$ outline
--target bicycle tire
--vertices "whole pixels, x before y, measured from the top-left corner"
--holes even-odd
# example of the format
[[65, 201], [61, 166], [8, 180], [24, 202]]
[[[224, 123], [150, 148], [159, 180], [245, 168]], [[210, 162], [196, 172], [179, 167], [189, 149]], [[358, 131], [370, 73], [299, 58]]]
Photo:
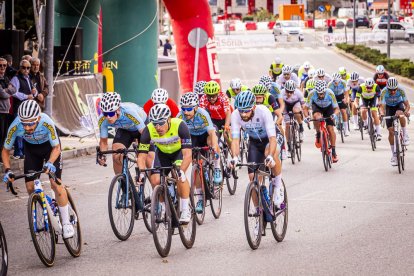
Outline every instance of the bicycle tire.
[[[56, 247], [55, 240], [56, 242], [55, 232], [49, 219], [49, 229], [45, 230], [44, 220], [44, 216], [43, 212], [44, 212], [42, 200], [39, 194], [33, 193], [29, 196], [28, 203], [28, 213], [29, 227], [33, 243], [35, 247], [37, 253], [41, 261], [45, 266], [50, 267], [54, 265], [55, 256], [56, 252]], [[41, 239], [45, 241], [48, 240], [50, 241], [50, 246], [48, 246], [50, 250], [48, 256], [44, 255], [47, 253], [41, 249], [38, 239], [37, 241], [37, 236], [40, 232], [44, 232], [46, 237], [47, 234], [46, 239]], [[38, 233], [35, 233], [34, 224], [34, 219], [36, 219], [36, 223], [37, 229], [41, 228], [43, 226], [44, 230], [40, 231], [38, 230]], [[43, 219], [43, 225], [38, 225], [39, 217]], [[33, 216], [33, 212], [36, 212], [36, 218], [34, 218]], [[46, 211], [48, 219], [50, 217], [49, 213]], [[37, 212], [38, 210], [42, 212], [39, 213]]]
[[405, 153], [406, 147], [407, 146], [403, 145], [403, 137], [402, 132], [400, 132], [400, 136], [401, 152], [401, 164], [402, 170], [405, 170]]
[[[272, 233], [274, 237], [277, 242], [282, 242], [285, 237], [287, 231], [288, 221], [288, 199], [286, 187], [284, 182], [282, 178], [282, 184], [284, 188], [284, 209], [281, 211], [276, 209], [276, 206], [273, 205], [275, 216], [275, 220], [271, 223], [271, 227]], [[278, 218], [283, 215], [283, 222], [277, 222]], [[282, 224], [282, 231], [278, 231], [277, 226], [279, 225]]]
[[339, 129], [341, 136], [341, 142], [344, 143], [344, 136], [343, 121], [342, 112], [340, 112], [339, 119], [338, 118]]
[[395, 150], [396, 155], [397, 159], [397, 163], [398, 171], [401, 175], [402, 171], [401, 165], [400, 152], [400, 146], [399, 133], [395, 132], [394, 136]]
[[[261, 210], [262, 210], [261, 206], [261, 202], [258, 189], [257, 188], [257, 184], [254, 182], [250, 182], [246, 190], [244, 205], [244, 223], [246, 236], [249, 246], [255, 251], [259, 246], [261, 241], [263, 222], [263, 218]], [[258, 229], [257, 234], [254, 233], [256, 229], [250, 229], [249, 224], [249, 219], [253, 217], [256, 226], [258, 222]], [[253, 202], [251, 200], [253, 195], [253, 191], [256, 191], [256, 199], [258, 203], [258, 207], [255, 207]], [[253, 209], [251, 210], [251, 206]]]
[[297, 129], [296, 136], [295, 144], [296, 144], [295, 150], [298, 162], [302, 161], [301, 160], [301, 146], [302, 144], [299, 138], [299, 132], [297, 128], [296, 131]]
[[[200, 214], [195, 213], [195, 218], [198, 225], [202, 225], [204, 221], [205, 216], [206, 198], [204, 187], [204, 184], [202, 180], [201, 170], [198, 167], [198, 165], [194, 165], [192, 169], [191, 180], [190, 195], [191, 205], [196, 206], [199, 200], [199, 196], [201, 195], [203, 203], [203, 206], [202, 213]], [[196, 188], [195, 181], [197, 177], [199, 181], [201, 186], [201, 194], [196, 194]]]
[[222, 209], [222, 198], [223, 184], [221, 181], [220, 185], [216, 185], [213, 181], [213, 170], [211, 166], [209, 169], [210, 181], [208, 185], [208, 189], [209, 189], [212, 196], [210, 199], [210, 207], [214, 218], [217, 219], [220, 217]]
[[82, 246], [82, 235], [81, 231], [80, 222], [77, 210], [72, 197], [68, 190], [66, 189], [68, 199], [69, 207], [69, 216], [70, 222], [73, 226], [75, 230], [75, 233], [73, 237], [69, 239], [63, 239], [65, 245], [69, 253], [74, 257], [79, 257], [81, 252]]
[[[195, 242], [196, 235], [196, 231], [197, 223], [195, 217], [195, 208], [194, 206], [191, 202], [189, 206], [191, 214], [191, 219], [189, 223], [185, 225], [181, 224], [178, 227], [178, 229], [181, 241], [185, 248], [188, 249], [192, 248]], [[179, 209], [180, 203], [180, 199], [178, 196], [177, 213], [178, 214], [180, 214]]]
[[373, 121], [371, 116], [371, 112], [372, 111], [368, 110], [368, 122], [369, 132], [371, 147], [374, 152], [376, 148], [376, 141], [375, 132], [373, 124]]
[[324, 132], [321, 132], [321, 138], [320, 136], [321, 146], [321, 150], [323, 163], [325, 171], [328, 171], [328, 165], [326, 161], [327, 160], [326, 155], [327, 157], [327, 145], [325, 144], [326, 140], [325, 141], [325, 136]]
[[289, 140], [290, 148], [290, 152], [291, 160], [292, 164], [295, 164], [295, 146], [296, 148], [295, 142], [296, 138], [295, 133], [295, 129], [294, 124], [290, 126], [289, 130], [290, 134], [289, 136], [290, 142]]
[[[226, 178], [226, 184], [230, 195], [234, 195], [236, 191], [237, 187], [237, 179], [235, 178], [234, 177], [232, 181], [230, 180], [231, 176], [231, 170], [227, 168], [227, 162], [228, 150], [226, 149], [222, 149], [221, 168], [222, 168], [223, 176], [224, 177]], [[227, 172], [224, 174], [225, 170]]]
[[361, 136], [361, 139], [364, 140], [364, 133], [363, 135], [364, 129], [364, 125], [361, 117], [360, 116], [359, 114], [358, 116], [358, 123]]
[[1, 266], [0, 275], [3, 276], [7, 275], [8, 267], [8, 253], [6, 237], [1, 223], [0, 221], [0, 238], [1, 256], [2, 263]]
[[[167, 257], [170, 251], [173, 231], [172, 226], [172, 220], [170, 206], [168, 202], [164, 202], [165, 208], [165, 217], [160, 217], [158, 207], [160, 204], [160, 199], [165, 197], [165, 185], [159, 185], [154, 188], [151, 204], [151, 226], [153, 237], [154, 243], [158, 253], [162, 257]], [[161, 232], [164, 232], [166, 235], [165, 243], [162, 243]]]
[[[131, 202], [127, 206], [121, 207], [113, 205], [122, 200], [121, 190], [122, 190], [121, 185], [126, 185], [121, 183], [125, 183], [125, 177], [122, 173], [117, 175], [113, 178], [109, 188], [108, 199], [108, 208], [110, 224], [113, 231], [115, 235], [119, 240], [123, 241], [127, 240], [130, 236], [132, 232], [134, 226], [135, 218], [135, 199], [133, 195], [132, 187], [133, 183], [129, 187], [129, 198]], [[114, 219], [114, 213], [111, 206], [115, 206], [115, 210], [121, 215], [126, 214], [125, 218], [129, 220], [129, 225], [127, 230], [122, 233], [120, 232], [123, 230], [119, 230], [115, 224], [116, 219]], [[113, 196], [115, 196], [115, 202], [113, 202]], [[117, 210], [121, 210], [119, 213]], [[126, 211], [130, 209], [130, 212]], [[124, 201], [123, 204], [126, 205]]]
[[142, 215], [144, 223], [145, 226], [149, 233], [152, 233], [151, 222], [151, 206], [152, 188], [151, 183], [148, 182], [150, 181], [143, 181], [145, 182], [141, 185], [144, 185], [143, 190], [143, 197], [142, 195], [143, 202], [143, 206]]

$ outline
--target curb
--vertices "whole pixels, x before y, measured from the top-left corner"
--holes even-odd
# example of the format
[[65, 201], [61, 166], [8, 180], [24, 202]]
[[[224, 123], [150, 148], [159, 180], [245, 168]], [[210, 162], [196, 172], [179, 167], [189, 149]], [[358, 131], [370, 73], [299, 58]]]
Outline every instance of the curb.
[[[348, 53], [343, 50], [338, 48], [335, 45], [334, 51], [350, 59], [351, 59], [360, 65], [361, 65], [367, 68], [375, 71], [376, 67], [376, 66], [369, 63], [363, 60], [352, 54]], [[398, 82], [404, 83], [406, 85], [410, 86], [414, 86], [414, 80], [409, 79], [393, 73], [391, 73], [396, 79], [397, 77]]]

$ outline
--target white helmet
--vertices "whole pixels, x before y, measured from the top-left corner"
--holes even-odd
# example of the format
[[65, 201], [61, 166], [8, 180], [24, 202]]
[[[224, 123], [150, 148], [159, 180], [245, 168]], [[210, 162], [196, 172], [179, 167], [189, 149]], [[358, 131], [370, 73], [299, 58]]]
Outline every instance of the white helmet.
[[342, 79], [340, 74], [337, 72], [336, 72], [332, 74], [332, 77], [334, 81], [338, 81]]
[[327, 87], [326, 82], [322, 80], [318, 80], [315, 85], [315, 89], [318, 94], [323, 93], [326, 91]]
[[241, 89], [242, 84], [240, 79], [238, 78], [234, 78], [236, 79], [232, 79], [230, 83], [230, 87], [233, 89]]
[[113, 112], [119, 109], [121, 102], [121, 98], [119, 94], [115, 92], [108, 92], [104, 93], [100, 102], [100, 107], [103, 113], [104, 112]]
[[195, 86], [194, 91], [196, 93], [199, 95], [203, 95], [204, 93], [204, 86], [205, 86], [207, 82], [202, 80], [203, 81], [198, 81]]
[[199, 98], [197, 94], [192, 92], [187, 92], [181, 96], [180, 103], [181, 106], [188, 106], [193, 107], [198, 106], [199, 102]]
[[310, 69], [311, 67], [311, 65], [309, 61], [305, 61], [303, 65], [303, 68], [306, 69]]
[[30, 120], [36, 118], [40, 115], [41, 112], [40, 107], [36, 101], [32, 100], [26, 100], [22, 102], [18, 109], [18, 115], [21, 121], [22, 120]]
[[292, 71], [293, 70], [291, 66], [287, 65], [284, 65], [282, 69], [282, 73], [285, 74], [290, 74]]
[[171, 117], [171, 112], [169, 107], [165, 104], [156, 104], [150, 109], [149, 116], [149, 121], [152, 122], [156, 122], [165, 121], [169, 118]]
[[352, 72], [350, 76], [350, 80], [352, 81], [356, 81], [359, 80], [359, 74], [356, 72]]
[[290, 91], [295, 91], [296, 87], [296, 83], [292, 80], [288, 80], [285, 84], [284, 86], [285, 90]]
[[375, 81], [371, 78], [367, 78], [365, 81], [366, 88], [367, 87], [373, 87], [375, 83]]
[[151, 97], [151, 101], [152, 100], [154, 104], [164, 104], [167, 102], [168, 98], [168, 93], [165, 89], [161, 88], [156, 88], [158, 89], [153, 90]]
[[276, 64], [281, 64], [281, 60], [280, 57], [276, 57], [274, 61]]
[[325, 70], [323, 68], [319, 68], [318, 70], [317, 68], [316, 74], [318, 77], [322, 77], [325, 76]]
[[381, 74], [383, 74], [385, 71], [385, 69], [383, 65], [378, 65], [376, 68], [376, 73]]
[[398, 82], [396, 78], [392, 77], [390, 77], [387, 81], [387, 89], [397, 89], [398, 87]]
[[308, 72], [308, 76], [309, 78], [313, 78], [315, 76], [316, 72], [314, 69], [310, 69]]

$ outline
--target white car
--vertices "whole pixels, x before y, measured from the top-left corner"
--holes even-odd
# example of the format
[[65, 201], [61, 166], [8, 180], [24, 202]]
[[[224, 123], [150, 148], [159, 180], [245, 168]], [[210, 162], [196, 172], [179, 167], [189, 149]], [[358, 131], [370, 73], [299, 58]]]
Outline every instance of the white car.
[[[390, 33], [391, 39], [392, 41], [397, 40], [404, 40], [409, 42], [410, 43], [414, 43], [414, 27], [406, 23], [398, 22], [390, 22]], [[374, 40], [381, 44], [386, 42], [387, 38], [387, 22], [379, 22], [379, 23], [375, 25], [372, 31], [372, 32], [374, 36]]]
[[304, 39], [303, 31], [301, 21], [296, 21], [293, 20], [289, 21], [277, 21], [275, 25], [274, 24], [273, 32], [275, 40], [276, 42], [278, 36], [287, 36], [288, 38], [292, 36], [297, 36], [299, 41], [303, 41]]

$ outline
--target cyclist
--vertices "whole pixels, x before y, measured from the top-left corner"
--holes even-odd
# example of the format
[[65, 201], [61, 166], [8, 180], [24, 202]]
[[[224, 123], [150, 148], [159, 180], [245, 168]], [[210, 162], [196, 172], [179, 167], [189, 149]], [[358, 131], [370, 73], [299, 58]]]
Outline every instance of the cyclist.
[[[269, 76], [263, 75], [259, 80], [259, 84], [263, 85], [267, 88], [270, 93], [276, 100], [276, 105], [273, 109], [275, 115], [277, 116], [276, 123], [281, 127], [283, 116], [282, 117], [282, 112], [284, 109], [284, 102], [282, 97], [281, 90], [277, 83], [273, 82]], [[257, 96], [256, 99], [257, 101]]]
[[[139, 107], [133, 103], [121, 103], [121, 98], [119, 94], [115, 92], [108, 92], [103, 94], [102, 98], [100, 102], [100, 106], [102, 113], [98, 121], [100, 133], [100, 139], [99, 146], [101, 151], [105, 151], [108, 150], [108, 128], [113, 127], [117, 130], [112, 144], [112, 150], [116, 150], [124, 148], [129, 148], [136, 139], [140, 140], [141, 133], [145, 127], [145, 120], [139, 115], [138, 111]], [[113, 162], [113, 169], [115, 174], [118, 174], [122, 172], [122, 154], [112, 154]], [[98, 164], [102, 166], [106, 164], [106, 156], [101, 154], [98, 158]]]
[[302, 83], [308, 76], [309, 70], [314, 70], [314, 68], [310, 63], [309, 61], [305, 61], [303, 65], [300, 66], [298, 73], [298, 77]]
[[280, 75], [277, 79], [276, 83], [278, 84], [281, 89], [283, 89], [285, 84], [288, 80], [293, 80], [299, 87], [299, 80], [296, 74], [292, 72], [293, 70], [291, 66], [287, 65], [285, 65], [282, 69], [282, 75]]
[[269, 72], [269, 76], [271, 77], [273, 81], [277, 81], [276, 80], [282, 73], [282, 69], [284, 66], [284, 65], [279, 57], [276, 57], [275, 59], [270, 66]]
[[350, 75], [351, 74], [347, 73], [347, 71], [345, 67], [339, 67], [338, 72], [341, 76], [342, 79], [346, 81], [347, 81], [350, 79]]
[[[372, 78], [367, 78], [364, 83], [360, 85], [356, 95], [356, 106], [359, 106], [371, 109], [372, 116], [374, 120], [377, 141], [380, 141], [382, 137], [380, 131], [381, 131], [380, 122], [377, 111], [378, 111], [377, 104], [377, 100], [380, 96], [380, 91], [379, 87]], [[367, 109], [363, 109], [362, 112], [362, 116], [364, 123], [364, 129], [368, 129]], [[359, 105], [359, 99], [361, 99], [361, 105]]]
[[[278, 143], [279, 139], [276, 133], [276, 127], [273, 121], [271, 113], [264, 105], [255, 105], [255, 97], [253, 93], [249, 91], [242, 91], [235, 99], [235, 109], [232, 114], [231, 119], [232, 140], [231, 149], [232, 157], [227, 166], [235, 168], [239, 161], [240, 135], [240, 129], [242, 126], [249, 135], [248, 162], [264, 163], [272, 170], [275, 177], [271, 181], [275, 188], [273, 196], [273, 201], [279, 209], [284, 199], [284, 191], [282, 183], [282, 167], [279, 155], [281, 143]], [[253, 170], [248, 167], [249, 177], [252, 182], [253, 176]]]
[[322, 80], [327, 84], [333, 79], [327, 74], [326, 74], [324, 69], [323, 68], [319, 68], [318, 70], [317, 68], [315, 75], [317, 75], [313, 78], [317, 81], [318, 80]]
[[316, 81], [313, 79], [309, 79], [306, 83], [304, 96], [305, 98], [306, 99], [307, 99], [309, 94], [315, 87]]
[[[318, 80], [315, 85], [315, 89], [311, 91], [309, 95], [307, 100], [307, 104], [304, 110], [305, 116], [307, 116], [307, 121], [309, 120], [309, 116], [308, 109], [311, 108], [312, 110], [313, 116], [316, 120], [321, 118], [331, 117], [326, 120], [327, 129], [330, 135], [330, 139], [332, 150], [332, 161], [335, 163], [339, 161], [338, 156], [336, 152], [336, 135], [333, 126], [336, 118], [340, 111], [339, 110], [335, 95], [331, 90], [327, 88], [326, 82], [322, 80]], [[317, 148], [321, 148], [320, 137], [321, 136], [320, 129], [320, 122], [316, 121], [315, 120], [314, 124], [316, 131], [316, 136], [315, 145]]]
[[383, 65], [378, 65], [376, 68], [376, 73], [375, 73], [373, 78], [377, 85], [379, 86], [381, 90], [385, 88], [387, 83], [388, 78], [389, 80], [389, 75], [386, 71], [385, 73], [385, 69]]
[[306, 90], [307, 84], [309, 80], [314, 80], [314, 79], [316, 72], [314, 69], [310, 69], [308, 72], [308, 76], [301, 82], [300, 87], [303, 93], [304, 92], [305, 94], [305, 98], [307, 94], [306, 95]]
[[347, 84], [349, 92], [351, 95], [351, 106], [353, 118], [354, 130], [359, 130], [357, 106], [356, 107], [355, 102], [356, 94], [360, 86], [360, 85], [364, 83], [364, 79], [362, 77], [361, 78], [357, 72], [352, 72], [349, 79]]
[[199, 99], [204, 95], [204, 87], [207, 82], [205, 81], [198, 81], [195, 86], [194, 88], [194, 92], [198, 95]]
[[229, 99], [233, 98], [239, 93], [248, 89], [249, 88], [245, 85], [242, 85], [241, 81], [239, 78], [235, 78], [230, 81], [230, 86], [228, 90], [227, 89], [226, 94]]
[[[380, 98], [380, 112], [381, 116], [387, 115], [385, 116], [403, 115], [403, 113], [406, 117], [410, 117], [410, 104], [406, 95], [405, 91], [398, 85], [398, 81], [394, 77], [390, 77], [387, 81], [386, 87], [382, 90]], [[386, 122], [389, 134], [388, 138], [391, 148], [392, 153], [391, 164], [393, 166], [398, 166], [394, 145], [394, 134], [393, 123], [391, 119], [387, 119]], [[409, 137], [407, 131], [406, 124], [406, 120], [404, 117], [400, 119], [401, 128], [403, 133], [403, 143], [405, 146], [409, 145]]]
[[[296, 88], [296, 84], [293, 80], [286, 81], [285, 87], [282, 91], [283, 98], [285, 103], [284, 118], [285, 124], [286, 126], [285, 133], [287, 141], [289, 141], [289, 137], [290, 119], [288, 113], [291, 112], [297, 113], [302, 112], [302, 107], [305, 103], [304, 97], [301, 91]], [[294, 118], [295, 117], [299, 125], [299, 138], [302, 143], [303, 140], [303, 134], [304, 130], [303, 125], [303, 119], [302, 114], [294, 114]], [[290, 145], [288, 142], [288, 157], [290, 157]]]
[[[19, 107], [17, 111], [17, 116], [9, 127], [7, 135], [2, 152], [3, 166], [6, 172], [2, 180], [6, 183], [9, 181], [14, 181], [14, 175], [11, 169], [10, 162], [10, 154], [9, 152], [12, 148], [16, 137], [22, 137], [24, 142], [25, 157], [24, 162], [24, 173], [26, 174], [32, 171], [39, 171], [43, 168], [48, 172], [54, 173], [59, 182], [61, 182], [62, 170], [62, 158], [60, 141], [55, 128], [55, 124], [49, 116], [41, 112], [40, 107], [36, 101], [32, 100], [25, 100]], [[74, 237], [74, 229], [69, 220], [68, 199], [64, 185], [58, 184], [50, 177], [51, 188], [55, 193], [60, 213], [63, 226], [63, 238], [68, 239]], [[34, 192], [34, 177], [25, 177], [26, 189], [29, 195]]]
[[255, 96], [257, 105], [263, 105], [265, 106], [271, 111], [273, 118], [276, 116], [276, 111], [279, 107], [278, 103], [273, 95], [271, 95], [268, 91], [267, 87], [261, 84], [254, 85], [251, 91]]
[[[190, 132], [192, 144], [192, 147], [200, 147], [211, 146], [214, 150], [216, 152], [214, 162], [214, 184], [219, 186], [222, 181], [222, 174], [220, 166], [220, 162], [218, 140], [215, 128], [207, 111], [197, 106], [199, 103], [198, 97], [195, 93], [189, 92], [184, 94], [183, 94], [180, 100], [181, 110], [177, 117], [183, 120], [186, 124]], [[198, 213], [202, 212], [203, 208], [203, 201], [201, 197], [201, 183], [196, 183], [197, 187], [197, 192], [200, 196], [195, 208]]]
[[[180, 210], [182, 211], [179, 221], [182, 224], [188, 224], [191, 218], [191, 213], [189, 207], [189, 202], [190, 186], [185, 173], [192, 161], [192, 152], [191, 148], [192, 144], [189, 130], [186, 124], [180, 118], [171, 118], [171, 112], [169, 108], [166, 104], [157, 104], [150, 109], [149, 118], [150, 123], [145, 127], [142, 133], [138, 153], [137, 164], [138, 166], [136, 179], [138, 183], [142, 183], [145, 175], [139, 171], [146, 168], [146, 160], [148, 152], [150, 149], [150, 144], [154, 144], [155, 148], [155, 159], [152, 167], [162, 167], [171, 166], [174, 164], [180, 164], [180, 174], [178, 177], [177, 187], [178, 193], [181, 199], [181, 203]], [[153, 171], [150, 177], [153, 189], [160, 184], [160, 171]], [[165, 210], [165, 203], [160, 203], [161, 211]]]
[[348, 124], [347, 105], [349, 102], [349, 98], [348, 87], [345, 81], [340, 77], [342, 76], [338, 73], [334, 73], [332, 76], [333, 80], [332, 81], [328, 83], [328, 87], [331, 91], [332, 90], [335, 95], [339, 107], [342, 114], [343, 122], [344, 135], [349, 136]]
[[158, 88], [153, 90], [151, 97], [144, 105], [143, 108], [148, 115], [150, 110], [154, 105], [159, 104], [164, 104], [168, 105], [171, 111], [172, 117], [176, 117], [179, 112], [179, 109], [175, 101], [169, 97], [167, 90], [166, 90], [162, 88]]

